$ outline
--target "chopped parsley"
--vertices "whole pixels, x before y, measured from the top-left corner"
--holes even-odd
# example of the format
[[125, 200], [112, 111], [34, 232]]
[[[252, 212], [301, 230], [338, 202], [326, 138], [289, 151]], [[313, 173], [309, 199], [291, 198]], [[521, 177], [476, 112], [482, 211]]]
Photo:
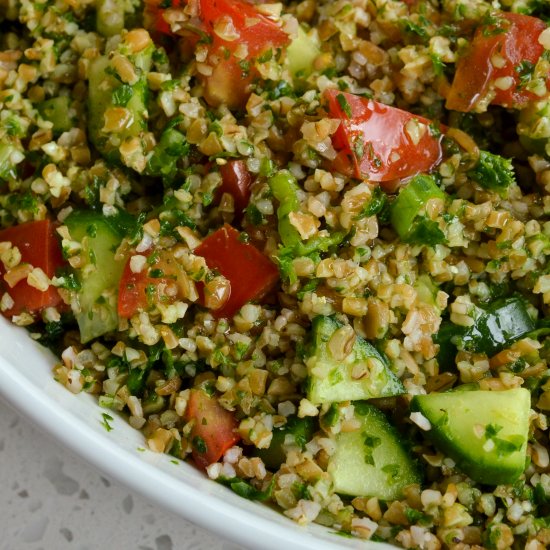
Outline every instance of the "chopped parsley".
[[101, 422], [102, 426], [103, 425], [107, 432], [109, 432], [113, 430], [113, 428], [110, 423], [110, 422], [115, 421], [113, 417], [107, 413], [102, 413], [102, 417], [103, 419]]
[[340, 107], [349, 119], [350, 118], [352, 117], [352, 110], [350, 105], [347, 100], [343, 94], [336, 94], [336, 99]]

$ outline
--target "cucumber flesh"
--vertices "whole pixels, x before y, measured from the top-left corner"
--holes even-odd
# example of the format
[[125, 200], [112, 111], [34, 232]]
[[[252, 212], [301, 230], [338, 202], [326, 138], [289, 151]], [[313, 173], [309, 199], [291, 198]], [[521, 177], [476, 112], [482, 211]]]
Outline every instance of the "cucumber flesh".
[[48, 99], [39, 104], [38, 109], [41, 116], [46, 120], [52, 122], [53, 126], [53, 132], [57, 135], [70, 130], [74, 125], [73, 120], [69, 116], [70, 100], [68, 96], [60, 96]]
[[400, 191], [390, 208], [390, 220], [393, 227], [399, 236], [401, 240], [406, 241], [412, 237], [418, 224], [424, 219], [423, 212], [429, 199], [438, 199], [445, 200], [446, 196], [444, 192], [440, 190], [435, 181], [431, 176], [421, 174], [416, 176], [404, 187]]
[[119, 283], [125, 263], [125, 259], [115, 260], [115, 253], [122, 239], [122, 235], [112, 223], [103, 215], [90, 211], [74, 211], [65, 221], [72, 239], [81, 243], [85, 265], [78, 269], [77, 274], [81, 287], [77, 294], [73, 309], [80, 331], [82, 344], [108, 332], [116, 330], [118, 326], [117, 301]]
[[287, 61], [289, 70], [294, 77], [300, 76], [307, 77], [313, 70], [313, 63], [320, 53], [320, 41], [315, 31], [306, 32], [301, 26], [298, 30], [298, 35], [287, 48]]
[[401, 442], [402, 437], [390, 423], [382, 412], [368, 402], [355, 402], [355, 417], [361, 421], [361, 428], [353, 432], [340, 433], [336, 437], [336, 450], [329, 462], [328, 471], [332, 478], [335, 492], [346, 495], [376, 497], [382, 500], [393, 500], [401, 498], [405, 487], [421, 482], [421, 476], [417, 465]]
[[105, 37], [110, 37], [121, 33], [124, 28], [125, 19], [124, 0], [97, 0], [96, 9], [96, 27], [98, 32]]
[[293, 436], [289, 439], [294, 440], [294, 444], [304, 450], [306, 442], [310, 441], [314, 434], [316, 429], [314, 420], [310, 417], [300, 418], [296, 416], [292, 416], [287, 419], [287, 424], [282, 427], [273, 429], [273, 436], [270, 446], [266, 449], [256, 449], [256, 455], [261, 458], [265, 465], [269, 468], [277, 469], [286, 459], [285, 442], [288, 442], [287, 436]]
[[13, 161], [13, 156], [19, 151], [16, 147], [10, 143], [4, 142], [0, 142], [0, 181], [9, 181], [17, 178], [17, 172], [16, 165]]
[[[394, 396], [404, 393], [404, 388], [401, 382], [389, 368], [387, 359], [373, 346], [361, 337], [357, 336], [351, 352], [343, 359], [337, 359], [331, 354], [329, 341], [342, 326], [335, 318], [326, 316], [318, 316], [313, 320], [312, 331], [311, 355], [306, 361], [309, 376], [308, 399], [316, 404]], [[358, 370], [362, 370], [366, 374], [359, 378], [353, 376]]]
[[511, 483], [516, 482], [525, 469], [530, 407], [531, 401], [529, 391], [523, 388], [501, 391], [456, 391], [415, 396], [411, 403], [411, 410], [422, 414], [431, 423], [431, 428], [424, 433], [432, 440], [436, 448], [454, 460], [459, 468], [472, 479], [480, 483], [492, 485]]
[[[139, 80], [131, 85], [123, 83], [112, 75], [113, 68], [107, 55], [96, 57], [90, 64], [88, 75], [89, 84], [88, 93], [88, 129], [90, 140], [106, 160], [112, 162], [120, 160], [119, 146], [126, 140], [140, 136], [147, 128], [147, 95], [148, 91], [147, 74], [150, 69], [154, 46], [150, 45], [140, 52], [133, 55], [127, 54], [127, 48], [123, 40], [118, 47], [117, 53], [126, 57], [133, 66]], [[131, 115], [127, 127], [116, 133], [109, 133], [104, 130], [106, 111], [115, 107], [125, 107]], [[129, 166], [136, 169], [136, 166]]]

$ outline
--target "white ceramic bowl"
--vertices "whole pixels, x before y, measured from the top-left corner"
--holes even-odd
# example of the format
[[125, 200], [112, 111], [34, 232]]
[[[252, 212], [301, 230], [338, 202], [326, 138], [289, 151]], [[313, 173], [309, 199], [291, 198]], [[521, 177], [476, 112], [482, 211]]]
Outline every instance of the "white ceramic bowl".
[[[145, 443], [141, 434], [129, 426], [124, 419], [99, 407], [94, 397], [87, 394], [74, 395], [52, 379], [52, 368], [56, 360], [54, 356], [30, 338], [25, 330], [15, 327], [0, 316], [0, 394], [20, 412], [91, 464], [134, 490], [187, 519], [228, 539], [253, 549], [278, 550], [282, 548], [295, 550], [335, 550], [339, 548], [354, 548], [364, 550], [378, 550], [393, 548], [387, 545], [340, 537], [330, 530], [317, 525], [301, 527], [269, 507], [240, 498], [228, 489], [208, 479], [191, 465], [180, 461], [176, 465], [171, 457], [144, 450]], [[114, 416], [113, 431], [107, 432], [102, 424], [104, 411]]]

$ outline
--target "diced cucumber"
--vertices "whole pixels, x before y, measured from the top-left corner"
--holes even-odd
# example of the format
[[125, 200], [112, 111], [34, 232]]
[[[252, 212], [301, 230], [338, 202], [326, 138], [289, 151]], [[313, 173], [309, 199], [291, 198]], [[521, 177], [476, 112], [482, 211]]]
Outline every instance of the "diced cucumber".
[[470, 351], [486, 353], [492, 355], [509, 346], [535, 329], [536, 325], [528, 313], [526, 301], [516, 295], [505, 299], [498, 300], [489, 305], [475, 320], [474, 324], [465, 331], [460, 340], [460, 348]]
[[527, 151], [531, 153], [543, 155], [550, 158], [550, 100], [543, 100], [530, 102], [525, 108], [519, 111], [519, 121], [517, 127], [520, 142]]
[[502, 391], [456, 391], [415, 396], [411, 403], [411, 410], [422, 414], [431, 423], [431, 428], [425, 433], [433, 442], [437, 449], [454, 460], [459, 468], [472, 479], [480, 483], [494, 485], [516, 482], [525, 469], [530, 407], [531, 403], [529, 391], [523, 388]]
[[278, 230], [281, 241], [285, 247], [294, 245], [302, 241], [299, 233], [295, 227], [291, 224], [289, 217], [291, 213], [300, 210], [300, 205], [299, 194], [300, 188], [295, 177], [287, 170], [281, 170], [269, 178], [268, 183], [272, 194], [279, 203], [277, 211], [278, 223]]
[[421, 482], [421, 476], [416, 463], [401, 443], [402, 437], [390, 423], [382, 412], [367, 402], [355, 402], [355, 416], [361, 423], [360, 429], [352, 432], [343, 432], [336, 436], [336, 450], [330, 459], [328, 471], [332, 477], [335, 492], [346, 495], [376, 497], [382, 500], [392, 500], [402, 498], [405, 487]]
[[44, 101], [38, 105], [38, 110], [41, 116], [46, 120], [52, 122], [53, 126], [53, 132], [57, 135], [70, 130], [74, 125], [72, 120], [69, 115], [70, 100], [68, 96], [58, 96]]
[[356, 336], [352, 349], [345, 358], [335, 357], [331, 351], [331, 338], [340, 338], [338, 333], [344, 326], [333, 317], [319, 316], [312, 321], [312, 341], [310, 345], [311, 354], [306, 363], [309, 375], [308, 394], [308, 399], [314, 403], [326, 403], [391, 396], [404, 393], [404, 388], [401, 382], [389, 368], [387, 359], [375, 348], [363, 338]]
[[165, 398], [157, 394], [153, 390], [142, 402], [143, 413], [146, 415], [159, 413], [165, 406]]
[[288, 417], [287, 424], [279, 428], [274, 428], [272, 440], [270, 446], [266, 449], [257, 449], [256, 455], [259, 456], [267, 467], [276, 469], [286, 460], [285, 441], [288, 441], [287, 436], [291, 436], [289, 441], [302, 449], [306, 446], [305, 445], [312, 437], [315, 431], [315, 421], [310, 417], [300, 418], [296, 416]]
[[[114, 76], [115, 71], [108, 56], [101, 56], [94, 59], [90, 64], [88, 75], [89, 84], [88, 99], [88, 128], [90, 140], [103, 156], [109, 161], [115, 161], [120, 159], [119, 147], [124, 141], [134, 137], [139, 137], [147, 127], [147, 74], [150, 68], [152, 53], [155, 47], [151, 45], [134, 55], [127, 54], [127, 47], [123, 40], [118, 47], [117, 53], [126, 57], [132, 65], [139, 79], [133, 85], [125, 84]], [[116, 107], [123, 107], [129, 111], [130, 115], [126, 127], [117, 132], [108, 132], [104, 130], [106, 111]]]
[[124, 28], [124, 17], [125, 13], [124, 6], [124, 0], [97, 0], [96, 5], [96, 27], [98, 32], [105, 37], [110, 37], [120, 33]]
[[444, 242], [444, 234], [437, 226], [436, 222], [427, 218], [424, 213], [426, 205], [430, 199], [440, 199], [445, 200], [446, 196], [439, 188], [432, 177], [422, 174], [414, 177], [406, 186], [402, 188], [397, 197], [392, 204], [390, 210], [390, 220], [393, 227], [402, 241], [417, 244], [434, 244], [433, 242], [425, 243], [421, 241], [433, 241], [439, 238], [439, 242]]
[[85, 264], [76, 271], [81, 287], [77, 294], [73, 308], [80, 331], [82, 344], [108, 332], [116, 330], [118, 326], [117, 304], [118, 286], [125, 263], [124, 259], [115, 260], [115, 253], [122, 239], [123, 235], [117, 225], [101, 214], [90, 211], [75, 211], [69, 215], [65, 221], [72, 239], [78, 241], [82, 247], [82, 255], [85, 260]]
[[299, 27], [297, 36], [288, 47], [286, 51], [288, 67], [291, 73], [294, 77], [299, 76], [307, 77], [313, 71], [313, 63], [320, 53], [320, 41], [315, 29], [307, 32], [301, 27]]
[[512, 296], [507, 298], [496, 300], [484, 309], [472, 305], [474, 322], [470, 327], [457, 326], [449, 320], [442, 323], [438, 333], [433, 340], [440, 345], [439, 364], [444, 367], [442, 356], [446, 361], [455, 356], [458, 349], [476, 353], [484, 353], [491, 356], [504, 349], [536, 329], [536, 324], [527, 311], [526, 300], [519, 296]]
[[430, 276], [426, 274], [421, 274], [414, 283], [414, 287], [417, 292], [418, 299], [421, 303], [432, 306], [440, 312], [440, 308], [437, 306], [437, 302], [436, 300], [439, 289]]
[[6, 142], [0, 142], [0, 180], [8, 181], [17, 177], [16, 163], [13, 160], [14, 156], [19, 156], [19, 151], [13, 144]]

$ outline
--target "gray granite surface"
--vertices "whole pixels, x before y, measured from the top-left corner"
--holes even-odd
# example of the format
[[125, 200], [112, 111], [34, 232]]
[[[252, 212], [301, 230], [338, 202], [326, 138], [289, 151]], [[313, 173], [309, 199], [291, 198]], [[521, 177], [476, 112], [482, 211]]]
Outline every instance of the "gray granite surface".
[[0, 550], [203, 550], [243, 550], [241, 547], [217, 537], [148, 501], [93, 469], [84, 461], [38, 430], [0, 400]]

